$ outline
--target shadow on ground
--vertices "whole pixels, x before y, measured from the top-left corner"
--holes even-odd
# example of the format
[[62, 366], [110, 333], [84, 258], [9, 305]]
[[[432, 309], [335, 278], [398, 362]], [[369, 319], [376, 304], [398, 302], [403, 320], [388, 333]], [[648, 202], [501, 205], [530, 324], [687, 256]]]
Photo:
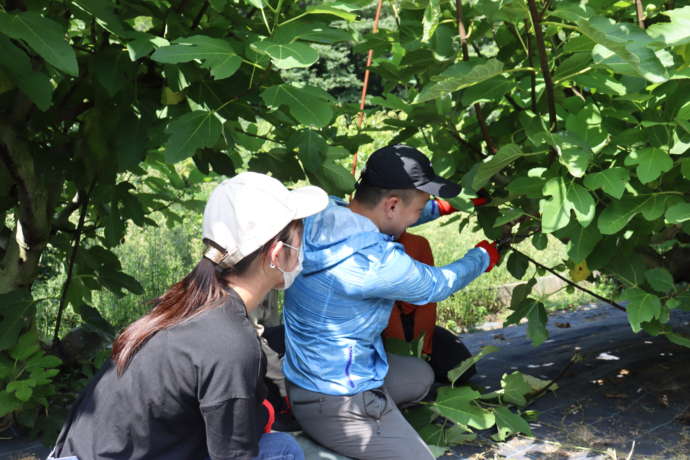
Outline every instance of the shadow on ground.
[[[501, 347], [500, 351], [488, 356], [478, 364], [479, 371], [472, 383], [489, 389], [497, 385], [502, 374], [516, 370], [546, 379], [553, 379], [561, 373], [575, 353], [581, 354], [582, 360], [572, 365], [558, 381], [559, 389], [545, 395], [529, 407], [539, 412], [538, 422], [530, 424], [535, 438], [516, 437], [504, 443], [486, 442], [456, 447], [453, 454], [442, 458], [483, 458], [504, 457], [512, 459], [585, 459], [626, 458], [632, 452], [631, 458], [670, 459], [690, 459], [690, 349], [671, 343], [663, 337], [652, 337], [645, 333], [634, 334], [629, 327], [626, 314], [607, 305], [588, 305], [575, 312], [551, 315], [549, 319], [550, 339], [539, 347], [533, 347], [527, 338], [524, 325], [464, 335], [463, 340], [474, 354], [484, 345], [495, 345]], [[678, 331], [690, 333], [690, 312], [674, 312], [671, 323]]]

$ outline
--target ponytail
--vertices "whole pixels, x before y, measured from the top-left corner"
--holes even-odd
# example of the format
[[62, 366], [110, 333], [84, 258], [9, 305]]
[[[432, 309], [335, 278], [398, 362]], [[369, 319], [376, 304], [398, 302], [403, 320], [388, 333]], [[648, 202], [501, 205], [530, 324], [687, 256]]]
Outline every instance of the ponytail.
[[301, 225], [301, 220], [296, 220], [289, 223], [281, 232], [258, 249], [241, 260], [233, 267], [221, 269], [209, 259], [203, 257], [193, 270], [180, 281], [171, 286], [163, 295], [149, 302], [154, 305], [153, 309], [147, 314], [126, 327], [113, 343], [111, 359], [115, 362], [118, 375], [122, 375], [131, 359], [146, 341], [159, 331], [176, 325], [189, 318], [219, 305], [218, 301], [226, 296], [227, 277], [242, 275], [258, 257], [265, 258], [271, 246], [275, 241], [288, 239], [294, 230]]

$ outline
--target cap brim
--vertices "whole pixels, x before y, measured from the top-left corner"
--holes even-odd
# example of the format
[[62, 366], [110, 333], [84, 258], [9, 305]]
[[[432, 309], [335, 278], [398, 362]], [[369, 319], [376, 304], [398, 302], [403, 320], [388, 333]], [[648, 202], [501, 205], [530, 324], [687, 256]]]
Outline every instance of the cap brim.
[[321, 188], [314, 186], [306, 186], [290, 191], [291, 208], [295, 209], [295, 214], [294, 219], [301, 219], [317, 213], [325, 209], [328, 204], [328, 195]]
[[438, 197], [445, 198], [452, 198], [456, 196], [460, 193], [461, 187], [455, 183], [438, 176], [423, 185], [416, 186], [417, 189]]

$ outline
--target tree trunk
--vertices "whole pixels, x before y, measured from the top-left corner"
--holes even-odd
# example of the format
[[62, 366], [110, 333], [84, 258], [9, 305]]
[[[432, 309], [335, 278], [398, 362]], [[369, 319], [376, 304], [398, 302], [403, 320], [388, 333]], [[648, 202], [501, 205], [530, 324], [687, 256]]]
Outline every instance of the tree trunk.
[[0, 293], [5, 293], [21, 288], [30, 287], [36, 277], [40, 257], [50, 237], [52, 226], [52, 218], [59, 192], [59, 184], [51, 182], [50, 174], [40, 174], [37, 170], [34, 158], [26, 143], [22, 141], [11, 126], [0, 123], [0, 163], [6, 168], [17, 190], [18, 204], [14, 211], [14, 227], [8, 238], [0, 248]]

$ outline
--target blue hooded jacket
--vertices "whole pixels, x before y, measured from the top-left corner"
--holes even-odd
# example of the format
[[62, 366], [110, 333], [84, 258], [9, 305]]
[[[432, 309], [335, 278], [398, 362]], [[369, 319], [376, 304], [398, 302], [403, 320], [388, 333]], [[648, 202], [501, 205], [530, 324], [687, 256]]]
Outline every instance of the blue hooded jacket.
[[[342, 201], [332, 198], [326, 210], [305, 219], [303, 243], [304, 252], [303, 271], [286, 292], [284, 310], [286, 353], [283, 368], [286, 379], [305, 389], [331, 395], [350, 395], [382, 386], [388, 370], [388, 365], [381, 334], [387, 325], [394, 302], [400, 300], [419, 305], [441, 301], [465, 286], [485, 271], [489, 263], [489, 255], [482, 249], [472, 248], [462, 259], [442, 267], [429, 266], [412, 259], [392, 236], [381, 233], [371, 220], [350, 210]], [[440, 216], [436, 203], [430, 199], [418, 224]]]

